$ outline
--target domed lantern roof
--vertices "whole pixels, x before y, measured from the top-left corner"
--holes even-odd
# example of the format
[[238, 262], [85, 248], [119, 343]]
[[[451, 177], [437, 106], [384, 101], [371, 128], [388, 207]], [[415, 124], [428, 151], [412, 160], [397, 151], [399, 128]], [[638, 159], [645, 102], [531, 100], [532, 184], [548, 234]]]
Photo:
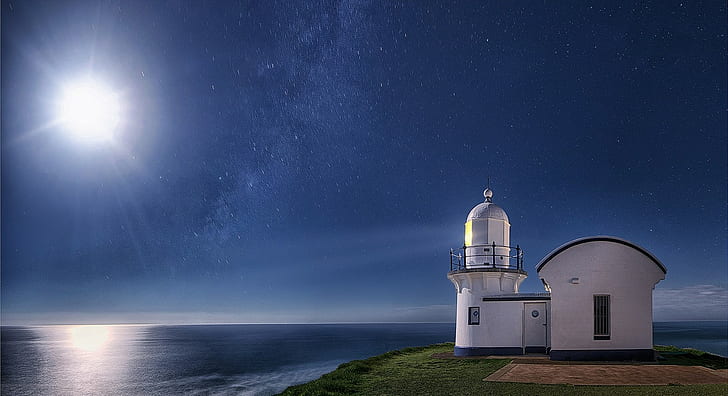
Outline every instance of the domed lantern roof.
[[492, 202], [493, 193], [491, 189], [487, 188], [484, 192], [485, 201], [475, 206], [470, 212], [467, 218], [467, 222], [475, 219], [495, 219], [502, 220], [509, 222], [508, 216], [502, 208]]

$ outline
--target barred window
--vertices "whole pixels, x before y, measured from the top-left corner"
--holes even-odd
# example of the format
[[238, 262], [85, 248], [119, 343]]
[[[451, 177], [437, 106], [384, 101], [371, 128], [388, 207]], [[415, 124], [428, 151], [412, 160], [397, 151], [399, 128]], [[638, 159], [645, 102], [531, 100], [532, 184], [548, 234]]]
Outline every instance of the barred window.
[[594, 307], [594, 340], [610, 340], [610, 295], [593, 295]]

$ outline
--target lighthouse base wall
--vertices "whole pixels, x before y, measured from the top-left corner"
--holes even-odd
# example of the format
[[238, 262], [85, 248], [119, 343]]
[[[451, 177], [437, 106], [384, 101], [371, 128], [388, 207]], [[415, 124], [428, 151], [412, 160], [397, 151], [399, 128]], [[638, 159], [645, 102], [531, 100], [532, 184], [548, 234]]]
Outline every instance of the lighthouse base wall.
[[502, 356], [523, 355], [523, 347], [458, 347], [457, 345], [454, 349], [454, 356], [460, 357], [475, 356], [489, 356], [491, 355]]
[[[481, 295], [473, 295], [464, 291], [458, 298], [455, 348], [471, 348], [469, 354], [484, 353], [486, 349], [490, 349], [496, 354], [507, 354], [522, 353], [523, 339], [522, 333], [523, 313], [523, 303], [519, 301], [506, 301], [484, 302]], [[478, 309], [480, 318], [477, 324], [473, 323], [469, 315], [472, 309]]]
[[550, 350], [550, 359], [560, 361], [622, 361], [655, 361], [655, 351], [652, 349], [624, 349], [620, 350]]

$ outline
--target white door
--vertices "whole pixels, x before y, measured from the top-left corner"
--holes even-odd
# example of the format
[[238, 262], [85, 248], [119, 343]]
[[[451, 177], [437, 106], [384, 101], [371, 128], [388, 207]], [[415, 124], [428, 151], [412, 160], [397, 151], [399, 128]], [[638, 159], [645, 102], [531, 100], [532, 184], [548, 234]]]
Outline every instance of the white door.
[[524, 345], [526, 353], [545, 353], [547, 344], [546, 341], [548, 324], [547, 319], [546, 304], [542, 302], [536, 303], [524, 303]]

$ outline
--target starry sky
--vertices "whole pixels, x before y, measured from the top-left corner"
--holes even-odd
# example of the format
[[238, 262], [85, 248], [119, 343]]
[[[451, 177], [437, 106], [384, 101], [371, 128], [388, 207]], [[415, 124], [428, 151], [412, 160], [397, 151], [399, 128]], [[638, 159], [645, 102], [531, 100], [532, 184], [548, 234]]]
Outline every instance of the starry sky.
[[[1, 290], [3, 323], [454, 321], [455, 290], [448, 280], [449, 249], [462, 246], [463, 223], [488, 182], [511, 220], [511, 242], [524, 248], [527, 278], [521, 291], [543, 291], [534, 266], [553, 248], [578, 237], [607, 234], [629, 239], [655, 254], [669, 270], [655, 291], [655, 320], [725, 318], [728, 311], [727, 221], [726, 12], [725, 2], [641, 1], [630, 7], [619, 2], [318, 2], [279, 1], [2, 1], [2, 235]], [[88, 74], [119, 91], [124, 114], [113, 144], [78, 144], [54, 123], [54, 103], [64, 82]]]

